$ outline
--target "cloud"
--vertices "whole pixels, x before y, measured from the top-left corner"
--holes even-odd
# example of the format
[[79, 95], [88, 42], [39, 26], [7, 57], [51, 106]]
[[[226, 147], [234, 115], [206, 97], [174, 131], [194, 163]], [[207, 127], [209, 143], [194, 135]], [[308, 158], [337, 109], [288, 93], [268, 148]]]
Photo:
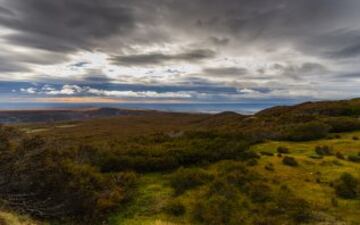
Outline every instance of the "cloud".
[[325, 66], [319, 63], [311, 62], [306, 62], [299, 65], [295, 65], [289, 64], [291, 65], [274, 64], [272, 68], [273, 69], [280, 72], [282, 75], [300, 78], [307, 75], [321, 75], [325, 73], [326, 73], [327, 69]]
[[[88, 90], [96, 90], [103, 95], [109, 94], [154, 96], [158, 94], [187, 92], [195, 99], [229, 100], [234, 101], [244, 97], [264, 98], [289, 95], [302, 97], [335, 96], [331, 93], [360, 94], [355, 87], [360, 82], [356, 77], [360, 67], [356, 61], [360, 54], [359, 40], [360, 30], [358, 25], [360, 4], [358, 0], [224, 0], [195, 0], [191, 1], [175, 0], [103, 0], [0, 0], [0, 79], [4, 81], [17, 81], [38, 82], [38, 86], [25, 85], [14, 89], [23, 91], [13, 93], [18, 95], [77, 96], [95, 95]], [[42, 86], [48, 83], [55, 84], [42, 90]], [[10, 93], [13, 88], [2, 88]], [[78, 85], [79, 89], [65, 84]]]
[[332, 57], [337, 58], [351, 58], [360, 56], [360, 43], [359, 43], [349, 47], [346, 47], [336, 52], [332, 52], [331, 55]]
[[92, 88], [88, 86], [70, 85], [63, 85], [60, 89], [50, 86], [52, 85], [44, 85], [44, 86], [37, 88], [36, 87], [22, 88], [19, 90], [23, 93], [32, 95], [36, 94], [37, 95], [60, 96], [101, 96], [106, 97], [129, 98], [175, 98], [173, 99], [180, 98], [191, 98], [194, 92], [189, 91], [165, 92], [148, 91], [116, 90], [108, 90], [102, 89]]
[[228, 38], [216, 37], [212, 36], [211, 38], [210, 36], [210, 41], [214, 43], [215, 45], [220, 46], [225, 46], [229, 44], [230, 43], [230, 39]]
[[16, 15], [0, 19], [0, 24], [10, 29], [19, 31], [6, 37], [6, 41], [19, 45], [28, 46], [53, 51], [63, 52], [75, 50], [80, 48], [89, 49], [98, 40], [102, 40], [117, 34], [127, 32], [133, 28], [135, 23], [132, 13], [132, 9], [112, 1], [105, 1], [101, 2], [94, 0], [61, 0], [57, 1], [39, 0], [29, 0], [25, 1], [19, 0], [6, 1], [5, 6]]
[[175, 54], [154, 53], [134, 55], [118, 56], [113, 57], [112, 60], [115, 63], [123, 65], [146, 65], [159, 64], [163, 64], [167, 62], [184, 62], [199, 61], [214, 58], [216, 54], [214, 51], [207, 49], [198, 49]]
[[218, 68], [204, 68], [203, 71], [205, 74], [206, 75], [222, 77], [235, 77], [243, 75], [249, 72], [248, 71], [246, 68], [234, 67], [220, 67]]

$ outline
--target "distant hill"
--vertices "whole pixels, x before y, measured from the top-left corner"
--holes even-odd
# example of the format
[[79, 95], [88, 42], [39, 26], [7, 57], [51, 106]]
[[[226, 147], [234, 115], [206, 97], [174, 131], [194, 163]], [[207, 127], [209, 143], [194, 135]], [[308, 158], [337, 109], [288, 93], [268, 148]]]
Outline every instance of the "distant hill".
[[[261, 111], [252, 116], [246, 116], [232, 112], [224, 112], [212, 115], [210, 114], [204, 114], [203, 120], [199, 121], [199, 125], [206, 127], [220, 126], [230, 124], [235, 125], [247, 118], [258, 117], [264, 117], [276, 119], [286, 119], [301, 116], [329, 116], [333, 117], [340, 116], [360, 116], [360, 99], [354, 99], [350, 100], [333, 101], [307, 102], [292, 106], [276, 106]], [[0, 111], [0, 123], [4, 124], [25, 123], [46, 123], [68, 121], [80, 121], [100, 118], [104, 118], [118, 116], [146, 115], [161, 114], [192, 114], [190, 113], [175, 113], [150, 110], [135, 110], [115, 108], [89, 108], [85, 109], [65, 109], [43, 110], [18, 110]]]
[[261, 111], [256, 114], [258, 116], [280, 116], [287, 115], [287, 116], [296, 114], [311, 115], [337, 116], [349, 116], [360, 115], [360, 98], [356, 99], [348, 100], [332, 101], [308, 102], [292, 106], [278, 106], [266, 109]]
[[125, 109], [109, 108], [91, 108], [89, 109], [70, 109], [48, 110], [24, 110], [4, 111], [0, 111], [0, 123], [6, 124], [21, 123], [29, 123], [50, 122], [73, 121], [82, 120], [86, 120], [98, 118], [109, 117], [124, 115], [143, 115], [153, 113], [153, 111], [129, 110]]

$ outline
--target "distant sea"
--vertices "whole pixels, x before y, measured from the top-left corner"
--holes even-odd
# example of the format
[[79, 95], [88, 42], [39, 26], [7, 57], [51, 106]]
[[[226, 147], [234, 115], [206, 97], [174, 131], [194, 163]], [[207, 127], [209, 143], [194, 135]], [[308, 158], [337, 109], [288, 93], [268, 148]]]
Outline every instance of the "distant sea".
[[289, 105], [298, 103], [294, 101], [278, 102], [272, 102], [236, 103], [46, 103], [22, 102], [0, 103], [0, 110], [20, 110], [43, 109], [68, 109], [75, 108], [106, 107], [110, 107], [128, 109], [150, 110], [154, 110], [172, 112], [182, 112], [205, 113], [217, 113], [221, 112], [228, 111], [236, 112], [242, 114], [252, 114], [263, 109], [278, 105]]

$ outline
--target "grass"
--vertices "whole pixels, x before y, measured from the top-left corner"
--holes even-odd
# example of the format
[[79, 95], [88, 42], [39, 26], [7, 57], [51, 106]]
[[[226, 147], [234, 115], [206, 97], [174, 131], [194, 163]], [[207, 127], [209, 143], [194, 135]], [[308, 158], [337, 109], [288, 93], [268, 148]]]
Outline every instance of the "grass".
[[16, 214], [8, 212], [2, 211], [0, 211], [0, 224], [3, 225], [46, 225], [43, 223], [36, 222], [32, 220], [25, 216], [20, 216]]
[[[348, 172], [357, 176], [360, 175], [360, 164], [338, 159], [334, 156], [327, 156], [322, 159], [314, 159], [310, 158], [314, 153], [315, 147], [319, 145], [327, 145], [333, 148], [334, 152], [338, 151], [342, 153], [346, 156], [360, 152], [360, 141], [351, 140], [353, 136], [360, 136], [360, 132], [341, 134], [341, 138], [328, 140], [330, 139], [307, 142], [268, 142], [253, 146], [252, 150], [260, 152], [265, 151], [276, 153], [278, 147], [283, 146], [289, 148], [290, 152], [288, 155], [295, 158], [299, 163], [299, 167], [290, 167], [283, 164], [281, 158], [277, 156], [262, 156], [257, 165], [252, 168], [263, 175], [272, 182], [273, 188], [278, 188], [279, 184], [285, 184], [297, 193], [297, 195], [309, 201], [319, 213], [318, 217], [323, 219], [325, 224], [333, 224], [356, 225], [360, 219], [359, 209], [360, 203], [358, 200], [344, 200], [336, 197], [334, 190], [330, 185], [333, 180], [337, 178], [344, 172]], [[176, 198], [182, 202], [187, 208], [191, 207], [196, 199], [198, 194], [202, 192], [202, 187], [191, 190], [178, 197], [174, 197], [172, 188], [169, 187], [168, 180], [168, 174], [163, 173], [145, 174], [140, 178], [139, 189], [133, 201], [112, 215], [109, 220], [111, 225], [192, 225], [187, 214], [179, 218], [172, 217], [164, 213], [162, 209], [169, 200]], [[204, 168], [211, 173], [216, 173], [218, 166], [223, 162], [219, 162]], [[270, 163], [274, 165], [274, 171], [267, 171], [264, 166]], [[337, 198], [337, 206], [333, 206], [332, 199]]]
[[166, 204], [173, 194], [173, 190], [168, 186], [166, 182], [165, 175], [161, 174], [148, 174], [141, 177], [139, 183], [139, 189], [136, 194], [133, 201], [126, 206], [120, 209], [119, 208], [119, 212], [112, 215], [109, 221], [111, 225], [175, 225], [175, 223], [169, 221], [165, 214], [162, 213], [162, 209]]
[[[279, 183], [287, 185], [297, 192], [297, 194], [313, 203], [317, 209], [325, 211], [336, 218], [342, 218], [350, 224], [356, 224], [360, 221], [359, 206], [359, 201], [353, 200], [346, 200], [338, 199], [338, 207], [332, 206], [331, 199], [336, 197], [333, 188], [330, 187], [331, 182], [338, 178], [343, 172], [348, 172], [356, 176], [360, 176], [360, 164], [338, 159], [334, 156], [327, 156], [322, 159], [311, 159], [310, 156], [314, 155], [315, 146], [327, 145], [333, 148], [334, 152], [340, 152], [346, 156], [356, 154], [360, 152], [360, 142], [352, 140], [352, 136], [359, 136], [360, 132], [351, 133], [341, 134], [341, 138], [328, 140], [329, 139], [307, 142], [269, 142], [253, 146], [251, 150], [258, 151], [266, 151], [275, 153], [277, 148], [280, 146], [288, 147], [291, 153], [287, 155], [294, 157], [299, 162], [300, 166], [295, 168], [289, 167], [282, 164], [282, 159], [276, 156], [272, 157], [262, 157], [256, 168], [259, 172]], [[271, 172], [264, 169], [265, 165], [272, 162], [276, 171]]]

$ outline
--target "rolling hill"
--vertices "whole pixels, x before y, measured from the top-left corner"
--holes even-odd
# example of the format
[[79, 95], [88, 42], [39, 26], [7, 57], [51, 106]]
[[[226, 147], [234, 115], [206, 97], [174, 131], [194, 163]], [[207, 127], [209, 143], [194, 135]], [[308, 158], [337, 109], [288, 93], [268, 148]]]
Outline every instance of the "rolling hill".
[[104, 224], [115, 225], [270, 225], [278, 224], [293, 225], [307, 224], [312, 225], [358, 225], [360, 220], [358, 212], [360, 204], [360, 100], [306, 103], [287, 107], [274, 107], [249, 116], [228, 112], [217, 114], [193, 114], [150, 111], [131, 111], [116, 109], [104, 109], [52, 111], [12, 112], [6, 115], [16, 114], [21, 122], [0, 127], [0, 183], [0, 198], [4, 209], [13, 213], [0, 214], [1, 223], [11, 225], [13, 220], [20, 224], [37, 220], [47, 224], [62, 225]]

